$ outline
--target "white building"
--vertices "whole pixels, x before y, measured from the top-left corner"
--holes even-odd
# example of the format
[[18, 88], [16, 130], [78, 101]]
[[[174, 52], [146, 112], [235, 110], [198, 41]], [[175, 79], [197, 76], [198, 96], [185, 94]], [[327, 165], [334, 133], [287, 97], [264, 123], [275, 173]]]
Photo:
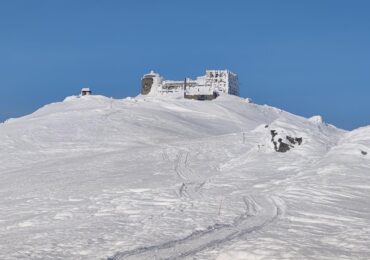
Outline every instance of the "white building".
[[82, 87], [80, 96], [91, 95], [92, 94], [92, 90], [91, 92], [90, 88], [83, 88]]
[[206, 70], [206, 75], [198, 77], [195, 80], [187, 78], [182, 81], [166, 80], [157, 73], [152, 71], [142, 77], [141, 86], [141, 94], [146, 95], [181, 97], [192, 99], [205, 100], [213, 99], [222, 93], [239, 96], [239, 84], [237, 75], [227, 70]]

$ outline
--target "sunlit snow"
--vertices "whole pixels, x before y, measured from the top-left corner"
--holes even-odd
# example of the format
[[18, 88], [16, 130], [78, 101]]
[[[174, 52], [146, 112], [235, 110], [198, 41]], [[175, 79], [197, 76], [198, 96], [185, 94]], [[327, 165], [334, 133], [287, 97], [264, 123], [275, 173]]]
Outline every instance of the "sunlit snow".
[[[327, 124], [318, 116], [308, 119], [265, 105], [258, 105], [239, 97], [223, 95], [212, 101], [200, 101], [140, 96], [119, 100], [98, 96], [70, 97], [59, 103], [50, 104], [25, 117], [8, 120], [0, 125], [0, 259], [270, 259], [370, 259], [370, 126], [348, 132]], [[272, 139], [279, 145], [278, 138], [290, 148], [284, 152], [277, 152]], [[289, 143], [301, 137], [302, 143]], [[278, 134], [272, 138], [272, 130]]]

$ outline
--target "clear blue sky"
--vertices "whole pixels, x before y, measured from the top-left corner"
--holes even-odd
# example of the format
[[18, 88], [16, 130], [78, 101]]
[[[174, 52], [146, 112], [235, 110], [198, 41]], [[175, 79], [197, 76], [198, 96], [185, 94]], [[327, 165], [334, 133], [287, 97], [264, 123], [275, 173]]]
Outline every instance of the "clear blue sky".
[[186, 76], [193, 77], [203, 74], [205, 69], [227, 68], [239, 74], [241, 85], [241, 96], [252, 98], [256, 103], [273, 105], [299, 115], [308, 116], [321, 114], [327, 122], [348, 129], [370, 124], [370, 1], [311, 0], [301, 1], [269, 1], [259, 0], [251, 1], [163, 0], [87, 1], [77, 0], [0, 0], [0, 120], [27, 114], [48, 103], [63, 100], [66, 96], [77, 94], [82, 87], [90, 86], [95, 93], [118, 98], [138, 95], [141, 75], [153, 69], [170, 79], [181, 79]]

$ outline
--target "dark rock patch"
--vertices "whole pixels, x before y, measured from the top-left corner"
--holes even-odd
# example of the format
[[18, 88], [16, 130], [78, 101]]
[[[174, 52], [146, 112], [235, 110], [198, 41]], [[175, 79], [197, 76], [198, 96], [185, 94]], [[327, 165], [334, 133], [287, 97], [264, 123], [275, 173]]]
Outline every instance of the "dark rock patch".
[[363, 155], [367, 155], [367, 152], [362, 150], [361, 151], [362, 156]]
[[289, 137], [291, 136], [286, 136], [286, 138], [290, 143], [295, 144], [296, 144], [295, 138]]
[[271, 142], [274, 144], [274, 148], [276, 152], [284, 152], [284, 153], [288, 151], [292, 148], [294, 148], [296, 144], [301, 145], [303, 140], [303, 138], [301, 137], [296, 137], [286, 136], [286, 138], [287, 142], [284, 142], [280, 137], [276, 142], [275, 138], [278, 134], [276, 130], [270, 130], [271, 138]]
[[279, 144], [279, 148], [278, 149], [274, 149], [278, 152], [285, 152], [289, 151], [291, 147], [294, 147], [289, 145], [289, 144], [283, 142], [281, 138], [278, 139]]
[[275, 152], [276, 151], [278, 150], [277, 146], [277, 142], [274, 141], [274, 138], [277, 134], [275, 130], [271, 130], [270, 132], [272, 137], [271, 140], [271, 141], [274, 145]]

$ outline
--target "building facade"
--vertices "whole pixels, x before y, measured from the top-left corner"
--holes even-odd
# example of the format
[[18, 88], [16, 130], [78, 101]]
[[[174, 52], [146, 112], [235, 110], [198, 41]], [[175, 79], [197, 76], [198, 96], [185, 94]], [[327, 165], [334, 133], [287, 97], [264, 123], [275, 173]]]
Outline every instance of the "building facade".
[[92, 95], [90, 94], [92, 94], [92, 90], [91, 92], [90, 88], [82, 88], [81, 91], [80, 96]]
[[141, 86], [141, 94], [146, 95], [162, 96], [181, 97], [190, 99], [205, 100], [213, 99], [223, 93], [239, 96], [239, 84], [237, 75], [227, 70], [206, 70], [206, 75], [198, 77], [195, 80], [187, 78], [181, 81], [170, 80], [166, 80], [161, 76], [159, 74], [152, 71], [142, 77]]

